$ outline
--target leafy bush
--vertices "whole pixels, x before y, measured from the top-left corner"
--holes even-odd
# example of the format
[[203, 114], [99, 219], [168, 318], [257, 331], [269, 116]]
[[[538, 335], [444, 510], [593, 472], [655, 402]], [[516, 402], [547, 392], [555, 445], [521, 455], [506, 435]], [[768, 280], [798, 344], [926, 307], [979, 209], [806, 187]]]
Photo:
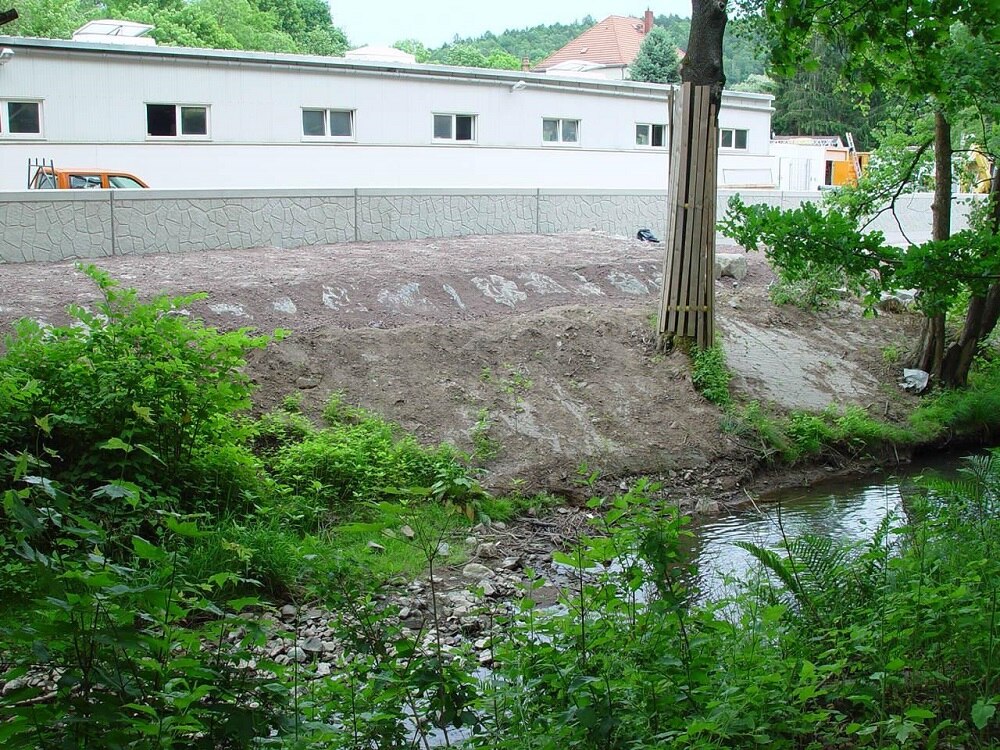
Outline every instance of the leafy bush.
[[[244, 330], [222, 333], [184, 315], [184, 308], [200, 295], [139, 301], [136, 290], [123, 290], [103, 272], [91, 266], [82, 270], [96, 282], [102, 296], [92, 312], [78, 306], [70, 307], [71, 324], [59, 327], [44, 327], [32, 319], [18, 322], [0, 360], [0, 410], [6, 417], [0, 428], [0, 451], [16, 455], [24, 451], [48, 464], [50, 478], [90, 489], [110, 475], [162, 494], [190, 499], [214, 486], [223, 497], [239, 496], [239, 488], [225, 483], [245, 480], [248, 458], [233, 448], [242, 438], [233, 414], [250, 406], [251, 383], [241, 370], [247, 351], [267, 345], [269, 336], [251, 336]], [[237, 465], [223, 468], [220, 450]]]
[[[22, 490], [6, 490], [3, 505], [12, 511], [19, 550], [40, 593], [36, 602], [23, 604], [25, 614], [0, 631], [3, 694], [0, 698], [0, 740], [5, 748], [73, 747], [135, 747], [250, 748], [255, 738], [283, 731], [291, 693], [282, 680], [284, 668], [258, 656], [266, 635], [260, 621], [242, 613], [257, 602], [253, 599], [226, 602], [215, 598], [230, 576], [220, 574], [193, 580], [181, 573], [187, 541], [201, 534], [192, 521], [169, 514], [150, 527], [149, 537], [131, 536], [127, 563], [121, 550], [108, 554], [109, 534], [73, 509], [88, 506], [83, 498], [67, 495], [55, 483], [34, 481]], [[268, 672], [247, 668], [250, 659]], [[131, 501], [138, 507], [144, 500], [129, 493]]]
[[290, 488], [294, 495], [314, 497], [315, 506], [337, 515], [349, 510], [358, 510], [360, 504], [375, 501], [416, 487], [429, 488], [442, 481], [446, 483], [464, 476], [466, 472], [454, 450], [446, 446], [428, 450], [419, 445], [412, 436], [400, 434], [397, 427], [375, 416], [355, 410], [350, 421], [344, 421], [342, 404], [336, 398], [334, 408], [328, 407], [326, 412], [338, 415], [336, 419], [326, 418], [330, 426], [279, 448], [269, 460], [271, 474], [277, 482]]

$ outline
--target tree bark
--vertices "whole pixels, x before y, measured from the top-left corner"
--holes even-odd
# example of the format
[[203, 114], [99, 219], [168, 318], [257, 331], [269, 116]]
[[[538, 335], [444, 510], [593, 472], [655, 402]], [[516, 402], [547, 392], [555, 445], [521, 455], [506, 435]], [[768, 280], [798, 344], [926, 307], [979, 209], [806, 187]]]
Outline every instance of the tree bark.
[[[936, 110], [934, 147], [935, 163], [935, 188], [932, 209], [932, 240], [947, 240], [950, 236], [952, 196], [951, 145], [951, 131], [950, 124], [943, 112]], [[937, 378], [941, 378], [945, 347], [945, 314], [941, 313], [927, 318], [921, 340], [920, 350], [917, 366]]]
[[[983, 340], [991, 334], [1000, 319], [1000, 283], [994, 283], [985, 295], [973, 296], [970, 300], [963, 328], [958, 340], [949, 347], [943, 357], [940, 376], [941, 382], [948, 387], [963, 387], [967, 385], [969, 372]], [[991, 212], [989, 229], [994, 235], [1000, 232], [1000, 165], [994, 167], [989, 194], [987, 198], [990, 202]]]
[[692, 0], [692, 16], [687, 50], [680, 69], [681, 82], [689, 82], [697, 86], [713, 86], [713, 98], [717, 111], [721, 103], [722, 92], [726, 82], [723, 64], [723, 39], [728, 18], [726, 12], [727, 0]]

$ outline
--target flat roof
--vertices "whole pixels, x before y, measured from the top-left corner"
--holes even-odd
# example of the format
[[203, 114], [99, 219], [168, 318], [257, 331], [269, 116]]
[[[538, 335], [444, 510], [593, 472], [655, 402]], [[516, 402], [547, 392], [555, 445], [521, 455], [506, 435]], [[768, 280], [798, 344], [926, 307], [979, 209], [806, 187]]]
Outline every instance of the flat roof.
[[[628, 81], [575, 78], [570, 75], [558, 75], [530, 72], [382, 61], [355, 60], [337, 57], [265, 52], [161, 46], [130, 46], [119, 43], [80, 42], [58, 39], [0, 36], [0, 45], [7, 47], [68, 54], [94, 54], [114, 57], [215, 62], [264, 66], [298, 67], [306, 69], [325, 69], [334, 72], [432, 79], [446, 78], [473, 83], [487, 83], [511, 85], [523, 80], [529, 88], [557, 88], [565, 91], [640, 98], [667, 99], [672, 85]], [[723, 98], [727, 106], [759, 110], [772, 110], [773, 95], [724, 91]]]

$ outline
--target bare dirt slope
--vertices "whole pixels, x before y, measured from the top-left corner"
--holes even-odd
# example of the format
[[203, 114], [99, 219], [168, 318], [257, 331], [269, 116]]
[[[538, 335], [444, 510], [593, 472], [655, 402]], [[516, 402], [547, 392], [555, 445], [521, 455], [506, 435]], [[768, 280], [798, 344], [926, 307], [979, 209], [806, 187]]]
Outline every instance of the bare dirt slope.
[[[544, 236], [500, 236], [155, 256], [107, 258], [98, 265], [144, 294], [208, 292], [208, 299], [192, 306], [192, 312], [219, 327], [289, 328], [293, 335], [255, 356], [250, 364], [263, 409], [275, 404], [287, 393], [302, 392], [307, 407], [318, 411], [332, 393], [382, 414], [429, 443], [448, 441], [467, 451], [479, 449], [489, 485], [570, 492], [577, 467], [583, 462], [611, 477], [650, 474], [682, 479], [695, 473], [716, 488], [732, 488], [743, 479], [749, 447], [720, 431], [720, 412], [692, 389], [687, 358], [679, 352], [663, 358], [655, 353], [652, 328], [660, 278], [662, 246], [590, 233]], [[751, 254], [747, 279], [717, 281], [718, 323], [738, 390], [745, 396], [791, 408], [820, 409], [830, 403], [855, 403], [879, 409], [893, 399], [882, 348], [899, 343], [916, 322], [906, 315], [863, 319], [859, 307], [845, 302], [837, 311], [815, 314], [770, 304], [765, 290], [773, 277], [762, 258]], [[61, 323], [66, 304], [92, 302], [95, 288], [71, 263], [0, 265], [0, 329], [22, 315]]]

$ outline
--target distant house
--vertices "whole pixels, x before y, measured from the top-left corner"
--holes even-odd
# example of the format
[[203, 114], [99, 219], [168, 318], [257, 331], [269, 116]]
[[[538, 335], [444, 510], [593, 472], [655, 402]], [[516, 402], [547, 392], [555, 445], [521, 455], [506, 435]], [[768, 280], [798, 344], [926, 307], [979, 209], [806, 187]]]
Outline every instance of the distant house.
[[609, 16], [587, 30], [534, 67], [534, 71], [558, 75], [567, 75], [575, 77], [590, 77], [614, 80], [624, 80], [628, 78], [628, 69], [636, 57], [645, 38], [653, 27], [653, 12], [647, 9], [643, 19], [621, 16]]

